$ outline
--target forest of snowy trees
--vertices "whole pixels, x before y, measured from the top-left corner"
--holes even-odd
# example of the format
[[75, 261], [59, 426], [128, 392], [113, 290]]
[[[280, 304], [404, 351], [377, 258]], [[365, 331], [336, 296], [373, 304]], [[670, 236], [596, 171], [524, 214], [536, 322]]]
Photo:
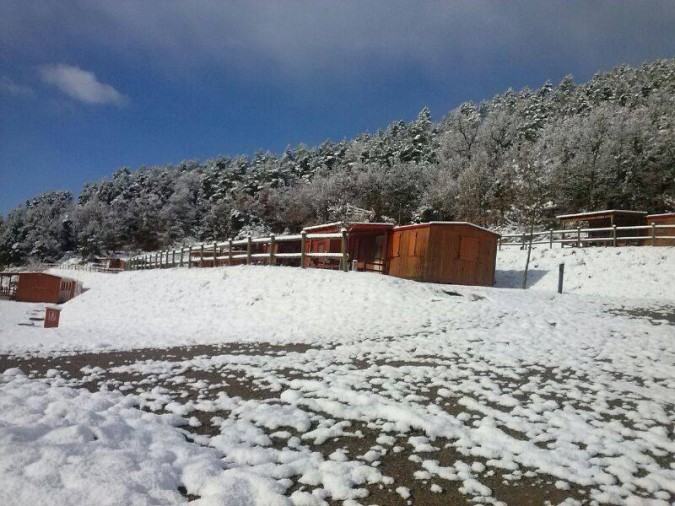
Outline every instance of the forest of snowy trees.
[[482, 103], [464, 103], [435, 124], [426, 108], [410, 123], [399, 121], [378, 132], [339, 142], [326, 141], [314, 149], [302, 145], [278, 154], [259, 152], [252, 156], [222, 157], [203, 162], [187, 161], [175, 166], [144, 167], [135, 171], [122, 167], [109, 178], [85, 186], [77, 198], [67, 192], [46, 192], [0, 218], [0, 265], [22, 264], [28, 261], [55, 261], [70, 253], [86, 257], [118, 250], [146, 250], [210, 239], [222, 239], [250, 233], [297, 231], [303, 226], [344, 218], [345, 210], [352, 206], [370, 210], [374, 220], [389, 219], [401, 224], [432, 220], [465, 220], [495, 228], [524, 226], [535, 214], [543, 227], [557, 214], [608, 208], [639, 209], [654, 212], [675, 211], [675, 60], [661, 60], [636, 68], [622, 66], [578, 86], [568, 76], [556, 86], [548, 83], [535, 90], [508, 91]]

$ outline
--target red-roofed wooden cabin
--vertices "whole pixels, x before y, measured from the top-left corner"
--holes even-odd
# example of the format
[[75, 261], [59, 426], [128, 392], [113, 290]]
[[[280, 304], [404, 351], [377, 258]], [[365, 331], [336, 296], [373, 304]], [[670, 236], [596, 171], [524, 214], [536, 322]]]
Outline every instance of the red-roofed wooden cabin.
[[[350, 263], [356, 260], [358, 271], [386, 272], [388, 244], [393, 224], [385, 223], [347, 223], [338, 222], [304, 228], [308, 234], [333, 233], [340, 232], [343, 227], [348, 231], [348, 241], [347, 248]], [[306, 240], [306, 253], [341, 252], [341, 239], [328, 239], [319, 238]], [[341, 262], [337, 259], [306, 258], [304, 266], [333, 269], [339, 269]]]
[[[596, 228], [601, 229], [610, 228], [613, 226], [621, 227], [644, 226], [647, 213], [643, 211], [623, 210], [602, 210], [598, 211], [570, 214], [557, 216], [563, 228], [575, 227], [592, 229]], [[588, 239], [598, 238], [597, 242], [585, 242], [582, 244], [589, 244], [612, 245], [606, 239], [611, 236], [611, 232], [602, 230], [597, 232], [592, 231], [588, 232]], [[621, 230], [619, 235], [622, 237], [639, 237], [644, 235], [644, 230]], [[638, 245], [642, 242], [638, 239], [626, 239], [618, 242], [618, 245], [626, 245], [630, 243]]]
[[65, 302], [80, 294], [82, 290], [82, 283], [74, 279], [40, 272], [21, 272], [17, 273], [7, 274], [14, 277], [16, 285], [11, 298], [17, 301], [26, 302], [39, 302], [60, 304]]
[[465, 222], [431, 222], [393, 228], [388, 257], [388, 275], [420, 281], [454, 284], [490, 286], [494, 285], [497, 247], [499, 235], [481, 227]]
[[[675, 246], [675, 228], [669, 229], [655, 229], [654, 232], [656, 238], [653, 242], [651, 239], [644, 241], [644, 245], [665, 246]], [[662, 214], [652, 214], [646, 216], [646, 224], [649, 225], [655, 224], [656, 225], [675, 225], [675, 213], [664, 213]], [[670, 237], [673, 239], [659, 239], [659, 237]], [[646, 232], [650, 234], [651, 230]]]

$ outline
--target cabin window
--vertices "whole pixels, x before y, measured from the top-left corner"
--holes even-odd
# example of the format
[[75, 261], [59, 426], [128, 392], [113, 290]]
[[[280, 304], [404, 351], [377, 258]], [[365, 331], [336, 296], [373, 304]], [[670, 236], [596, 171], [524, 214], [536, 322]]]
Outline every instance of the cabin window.
[[408, 256], [414, 256], [416, 255], [417, 233], [418, 232], [414, 232], [414, 234], [411, 234], [408, 243]]
[[400, 255], [401, 234], [400, 233], [396, 233], [392, 235], [392, 250], [393, 256], [399, 257]]
[[375, 238], [375, 257], [374, 257], [376, 261], [382, 260], [383, 256], [384, 242], [385, 237], [381, 235]]

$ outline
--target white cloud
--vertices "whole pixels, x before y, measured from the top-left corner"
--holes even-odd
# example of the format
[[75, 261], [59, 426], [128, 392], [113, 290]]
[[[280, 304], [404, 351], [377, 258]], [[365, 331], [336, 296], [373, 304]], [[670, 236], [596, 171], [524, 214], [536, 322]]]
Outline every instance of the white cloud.
[[34, 95], [34, 91], [29, 87], [15, 82], [5, 76], [0, 76], [0, 94], [5, 94], [13, 96], [24, 97], [30, 97]]
[[46, 83], [57, 87], [60, 91], [73, 98], [82, 102], [90, 104], [104, 104], [123, 105], [128, 102], [127, 98], [116, 90], [113, 86], [100, 82], [94, 73], [89, 71], [84, 70], [78, 67], [64, 64], [57, 64], [55, 65], [47, 65], [41, 66], [39, 70], [41, 79]]

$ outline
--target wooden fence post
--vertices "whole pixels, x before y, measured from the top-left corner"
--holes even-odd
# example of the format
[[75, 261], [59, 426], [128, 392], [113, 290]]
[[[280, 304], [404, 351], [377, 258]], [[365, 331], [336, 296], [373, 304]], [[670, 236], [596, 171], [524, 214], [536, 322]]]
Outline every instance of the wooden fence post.
[[202, 242], [200, 249], [200, 262], [199, 267], [204, 267], [204, 262], [203, 264], [204, 256], [204, 245]]
[[347, 231], [344, 227], [341, 230], [341, 251], [342, 255], [341, 264], [341, 268], [344, 272], [348, 272], [348, 263], [347, 240]]
[[165, 266], [167, 269], [170, 265], [169, 264], [169, 250], [167, 250], [166, 253], [166, 259]]
[[554, 248], [553, 247], [553, 231], [551, 228], [549, 231], [549, 235], [550, 249]]
[[188, 249], [188, 268], [191, 268], [192, 266], [192, 246], [189, 246]]
[[656, 244], [656, 227], [655, 222], [652, 222], [651, 225], [651, 236], [652, 246], [655, 246]]
[[274, 251], [275, 243], [275, 236], [274, 234], [270, 234], [270, 241], [269, 245], [270, 249], [269, 256], [269, 265], [274, 265], [275, 263]]
[[176, 262], [175, 259], [175, 255], [176, 251], [174, 248], [172, 251], [172, 267], [175, 267]]
[[213, 267], [216, 267], [217, 265], [217, 244], [214, 240], [213, 247]]
[[233, 258], [233, 241], [230, 237], [228, 240], [228, 255], [229, 265], [232, 266]]
[[559, 263], [558, 283], [558, 293], [562, 295], [563, 288], [564, 268], [565, 264], [561, 263], [560, 265]]
[[248, 235], [247, 238], [246, 255], [247, 253], [247, 265], [251, 265], [251, 253], [252, 239], [250, 235]]
[[617, 227], [616, 225], [612, 225], [612, 241], [613, 247], [616, 247], [617, 245]]
[[524, 250], [525, 248], [526, 239], [526, 235], [524, 232], [522, 235], [522, 239], [521, 250]]
[[306, 268], [306, 238], [307, 234], [304, 230], [302, 231], [301, 232], [301, 268]]
[[577, 227], [577, 247], [581, 247], [582, 246], [581, 239], [581, 227]]
[[179, 267], [181, 267], [181, 269], [184, 265], [184, 247], [181, 247], [180, 250], [180, 256]]
[[500, 234], [498, 241], [498, 250], [502, 251], [501, 250], [502, 246], [502, 240], [503, 240], [501, 235]]

